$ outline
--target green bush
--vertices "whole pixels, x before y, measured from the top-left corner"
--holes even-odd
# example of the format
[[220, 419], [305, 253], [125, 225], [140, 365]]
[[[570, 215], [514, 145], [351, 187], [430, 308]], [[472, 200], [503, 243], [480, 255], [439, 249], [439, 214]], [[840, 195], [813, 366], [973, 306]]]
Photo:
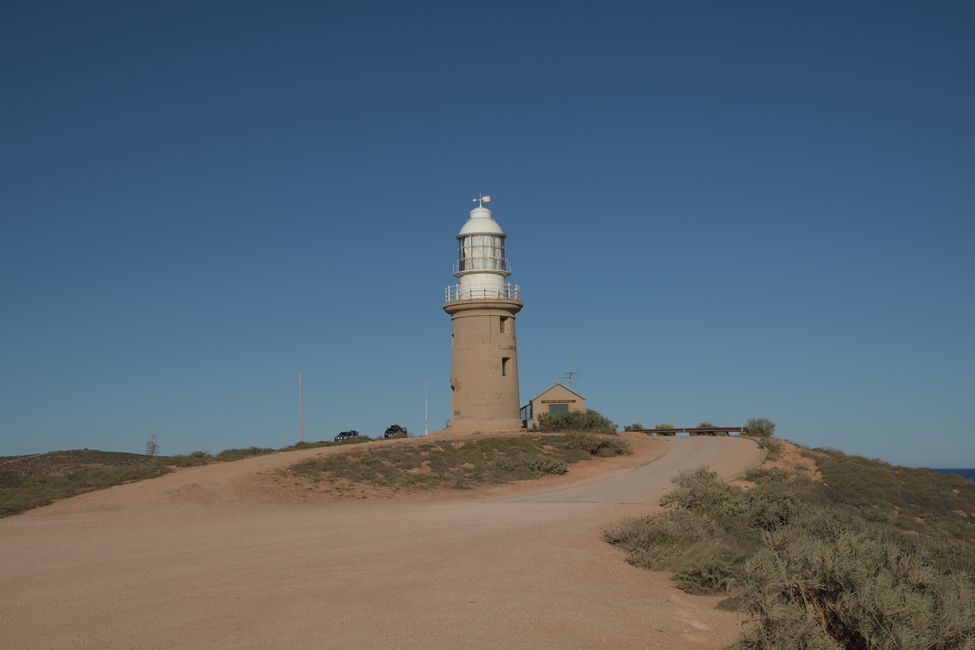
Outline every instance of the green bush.
[[772, 420], [765, 418], [752, 418], [747, 421], [744, 426], [744, 435], [767, 438], [773, 436], [776, 425]]
[[591, 455], [602, 456], [626, 455], [631, 452], [629, 443], [619, 438], [583, 432], [570, 432], [563, 435], [562, 440], [567, 449], [578, 449], [586, 452]]
[[563, 460], [537, 454], [525, 454], [512, 458], [508, 457], [500, 458], [495, 461], [498, 467], [508, 471], [516, 471], [521, 468], [527, 469], [534, 474], [564, 474], [567, 470], [566, 464]]
[[634, 431], [641, 430], [645, 428], [642, 424], [638, 423], [629, 424], [624, 426], [624, 431]]
[[613, 422], [595, 410], [589, 410], [564, 413], [546, 413], [540, 415], [538, 429], [543, 432], [582, 431], [601, 433], [615, 433], [617, 427]]

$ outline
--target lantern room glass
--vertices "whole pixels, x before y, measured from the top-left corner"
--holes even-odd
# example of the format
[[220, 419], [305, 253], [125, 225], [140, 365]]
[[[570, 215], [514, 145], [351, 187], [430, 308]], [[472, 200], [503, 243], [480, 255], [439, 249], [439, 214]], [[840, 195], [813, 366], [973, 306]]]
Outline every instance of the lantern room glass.
[[461, 237], [458, 241], [458, 270], [462, 271], [493, 270], [506, 271], [504, 243], [504, 236], [489, 234], [473, 234]]

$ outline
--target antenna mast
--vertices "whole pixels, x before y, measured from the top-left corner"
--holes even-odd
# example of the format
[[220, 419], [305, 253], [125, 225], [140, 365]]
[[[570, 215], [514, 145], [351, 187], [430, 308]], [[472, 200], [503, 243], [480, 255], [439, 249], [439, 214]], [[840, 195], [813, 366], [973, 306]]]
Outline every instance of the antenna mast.
[[159, 449], [157, 434], [156, 432], [152, 432], [149, 440], [146, 444], [146, 455], [154, 457], [158, 455]]
[[575, 380], [581, 372], [575, 367], [574, 362], [573, 363], [569, 370], [567, 370], [563, 376], [559, 377], [560, 380], [563, 379], [567, 380], [569, 388], [572, 388]]
[[298, 372], [298, 398], [299, 420], [299, 442], [304, 442], [303, 406], [302, 389], [302, 374], [300, 370]]

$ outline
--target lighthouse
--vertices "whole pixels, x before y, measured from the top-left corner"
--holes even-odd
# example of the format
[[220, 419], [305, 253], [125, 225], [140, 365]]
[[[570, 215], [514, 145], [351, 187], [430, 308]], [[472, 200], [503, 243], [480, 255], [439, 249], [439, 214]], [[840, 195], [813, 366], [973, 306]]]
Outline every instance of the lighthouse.
[[460, 432], [517, 430], [521, 428], [515, 317], [522, 307], [519, 287], [508, 282], [512, 270], [505, 254], [506, 235], [485, 205], [491, 197], [481, 197], [457, 236], [457, 256], [452, 272], [459, 282], [446, 288], [443, 309], [451, 318], [451, 377], [452, 409], [448, 430]]

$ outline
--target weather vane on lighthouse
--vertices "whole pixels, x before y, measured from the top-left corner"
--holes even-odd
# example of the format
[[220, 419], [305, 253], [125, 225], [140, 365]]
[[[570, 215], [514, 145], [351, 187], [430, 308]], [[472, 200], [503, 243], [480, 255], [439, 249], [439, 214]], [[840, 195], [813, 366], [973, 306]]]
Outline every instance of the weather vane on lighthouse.
[[473, 199], [474, 202], [478, 203], [478, 207], [483, 207], [483, 204], [491, 201], [491, 196], [486, 196], [479, 193], [477, 198]]

